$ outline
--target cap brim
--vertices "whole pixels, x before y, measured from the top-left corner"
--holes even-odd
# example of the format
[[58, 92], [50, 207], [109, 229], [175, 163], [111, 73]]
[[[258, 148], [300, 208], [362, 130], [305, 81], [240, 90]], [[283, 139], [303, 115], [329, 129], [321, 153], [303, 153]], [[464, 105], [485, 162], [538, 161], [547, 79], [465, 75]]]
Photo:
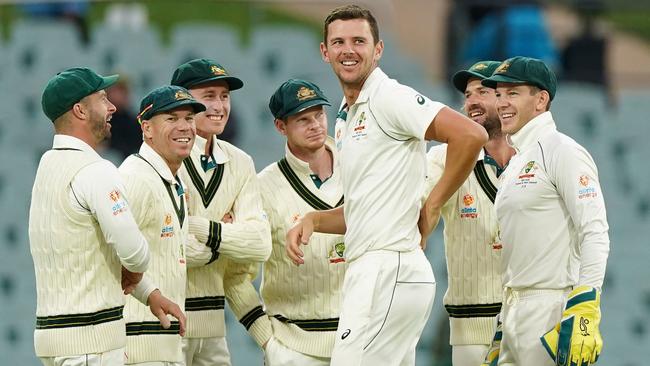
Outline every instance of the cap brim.
[[96, 90], [96, 91], [103, 90], [115, 84], [119, 79], [119, 75], [115, 74], [116, 75], [104, 76], [102, 77], [102, 81], [101, 83]]
[[322, 99], [318, 98], [320, 99], [315, 99], [307, 101], [306, 102], [301, 104], [295, 108], [285, 113], [283, 116], [279, 117], [280, 118], [284, 118], [288, 116], [294, 115], [312, 107], [322, 105], [331, 106], [331, 104], [326, 100]]
[[190, 88], [214, 81], [222, 80], [226, 82], [229, 86], [230, 91], [236, 90], [242, 88], [244, 84], [242, 80], [236, 77], [230, 76], [216, 76], [211, 78], [206, 79], [202, 79], [186, 85], [186, 88]]
[[452, 82], [455, 88], [462, 93], [464, 93], [468, 82], [470, 78], [477, 78], [483, 81], [486, 77], [478, 73], [467, 70], [462, 70], [455, 73], [452, 78]]
[[485, 79], [480, 83], [485, 86], [494, 89], [496, 89], [498, 83], [526, 84], [529, 82], [518, 79], [501, 74], [499, 75], [494, 75], [489, 78]]

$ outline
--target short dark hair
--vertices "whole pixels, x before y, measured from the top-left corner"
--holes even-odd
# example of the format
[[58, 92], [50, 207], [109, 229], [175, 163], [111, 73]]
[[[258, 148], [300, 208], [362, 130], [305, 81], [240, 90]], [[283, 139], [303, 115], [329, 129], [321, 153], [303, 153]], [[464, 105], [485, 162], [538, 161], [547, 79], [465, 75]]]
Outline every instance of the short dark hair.
[[377, 22], [375, 18], [369, 10], [356, 5], [345, 5], [333, 9], [326, 18], [324, 24], [324, 43], [327, 44], [328, 28], [329, 25], [336, 20], [342, 20], [363, 19], [367, 21], [370, 27], [373, 38], [373, 43], [376, 44], [379, 42], [379, 30]]

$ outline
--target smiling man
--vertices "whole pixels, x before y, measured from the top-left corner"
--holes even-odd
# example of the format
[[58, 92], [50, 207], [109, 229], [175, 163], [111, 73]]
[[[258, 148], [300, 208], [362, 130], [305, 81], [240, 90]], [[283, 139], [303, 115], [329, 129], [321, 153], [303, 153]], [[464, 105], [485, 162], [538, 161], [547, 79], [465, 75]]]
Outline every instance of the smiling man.
[[[443, 301], [449, 316], [453, 366], [478, 366], [483, 360], [493, 337], [495, 318], [501, 307], [502, 288], [500, 267], [501, 247], [494, 203], [496, 193], [499, 186], [499, 178], [515, 151], [506, 142], [496, 110], [496, 95], [494, 90], [481, 84], [482, 80], [490, 76], [500, 63], [495, 61], [479, 61], [466, 70], [461, 70], [454, 74], [452, 81], [456, 89], [464, 94], [463, 111], [475, 122], [484, 127], [490, 138], [477, 158], [472, 174], [442, 207], [446, 261], [448, 277], [448, 286]], [[447, 145], [443, 144], [432, 147], [427, 155], [428, 168], [427, 193], [440, 178], [444, 170], [447, 153]]]
[[[194, 119], [195, 114], [204, 111], [205, 107], [191, 96], [186, 89], [175, 86], [165, 86], [153, 90], [142, 99], [138, 119], [141, 124], [144, 141], [138, 153], [130, 156], [120, 165], [120, 171], [125, 181], [127, 195], [139, 227], [150, 243], [152, 269], [146, 274], [174, 303], [174, 307], [181, 311], [185, 301], [186, 271], [186, 244], [188, 240], [188, 225], [185, 186], [177, 173], [184, 159], [190, 154], [196, 134]], [[165, 365], [183, 365], [181, 337], [185, 333], [184, 318], [162, 327], [154, 322], [143, 304], [128, 300], [125, 309], [127, 340], [126, 355], [128, 364]]]
[[259, 265], [269, 257], [271, 250], [271, 237], [269, 224], [264, 214], [254, 164], [250, 156], [230, 143], [217, 139], [228, 123], [231, 108], [230, 97], [231, 91], [243, 88], [243, 82], [238, 78], [229, 74], [223, 66], [211, 59], [195, 59], [180, 65], [173, 74], [171, 84], [188, 88], [193, 97], [206, 106], [206, 110], [196, 116], [197, 137], [190, 156], [186, 159], [179, 173], [188, 184], [189, 200], [189, 229], [204, 245], [198, 247], [191, 244], [188, 248], [189, 263], [186, 308], [188, 319], [188, 332], [182, 343], [186, 366], [221, 366], [230, 365], [230, 357], [225, 336], [224, 308], [226, 297], [233, 312], [256, 340], [267, 337], [271, 330], [269, 322], [256, 321], [263, 313], [257, 312], [258, 298], [252, 283], [257, 274]]
[[505, 288], [501, 318], [503, 329], [486, 360], [486, 364], [538, 366], [565, 365], [584, 365], [596, 362], [602, 348], [602, 339], [599, 331], [600, 315], [600, 296], [609, 250], [608, 226], [603, 196], [595, 163], [587, 151], [572, 139], [557, 130], [550, 108], [557, 86], [555, 74], [540, 60], [524, 57], [515, 57], [502, 62], [491, 77], [482, 81], [484, 86], [496, 89], [497, 109], [504, 132], [517, 153], [511, 160], [503, 178], [495, 204], [501, 235], [503, 284]]
[[[345, 204], [331, 210], [313, 211], [305, 214], [287, 234], [286, 252], [294, 263], [308, 265], [301, 246], [308, 243], [313, 232], [345, 234], [345, 259], [348, 264], [342, 291], [341, 313], [331, 363], [337, 365], [413, 365], [415, 361], [415, 348], [429, 315], [435, 294], [435, 282], [431, 266], [420, 247], [437, 224], [442, 206], [467, 177], [474, 165], [476, 157], [487, 140], [487, 134], [483, 128], [458, 112], [428, 98], [388, 77], [378, 66], [385, 44], [380, 40], [377, 22], [371, 12], [353, 4], [334, 9], [325, 20], [323, 41], [320, 46], [323, 60], [330, 64], [341, 85], [344, 94], [335, 128], [335, 146], [339, 152]], [[449, 143], [446, 170], [423, 205], [420, 198], [424, 188], [426, 172], [426, 139]]]

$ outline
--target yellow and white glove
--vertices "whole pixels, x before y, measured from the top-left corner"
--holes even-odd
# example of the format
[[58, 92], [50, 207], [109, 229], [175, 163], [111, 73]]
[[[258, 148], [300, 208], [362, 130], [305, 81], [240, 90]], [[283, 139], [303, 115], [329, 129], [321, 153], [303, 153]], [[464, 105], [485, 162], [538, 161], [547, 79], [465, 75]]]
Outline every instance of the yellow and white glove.
[[555, 327], [540, 338], [543, 345], [557, 366], [576, 366], [589, 365], [596, 362], [602, 350], [603, 343], [599, 328], [601, 316], [600, 309], [600, 293], [597, 289], [586, 286], [579, 286], [570, 293], [560, 322]]
[[489, 349], [483, 362], [480, 366], [496, 366], [498, 362], [500, 351], [500, 345], [502, 338], [502, 324], [500, 320], [500, 313], [497, 317], [497, 322], [495, 334]]

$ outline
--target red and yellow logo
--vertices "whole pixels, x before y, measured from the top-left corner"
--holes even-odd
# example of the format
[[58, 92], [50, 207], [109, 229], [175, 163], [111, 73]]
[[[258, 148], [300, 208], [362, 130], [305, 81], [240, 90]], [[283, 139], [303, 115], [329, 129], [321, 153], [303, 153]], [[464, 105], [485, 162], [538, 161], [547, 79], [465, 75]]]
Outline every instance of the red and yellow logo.
[[474, 202], [474, 197], [470, 194], [469, 193], [463, 196], [463, 202], [465, 205], [466, 206], [471, 206]]
[[579, 179], [579, 182], [581, 186], [587, 187], [589, 183], [589, 177], [585, 175], [581, 175]]
[[116, 190], [114, 190], [109, 193], [109, 198], [112, 200], [110, 201], [116, 202], [120, 200], [120, 192]]

